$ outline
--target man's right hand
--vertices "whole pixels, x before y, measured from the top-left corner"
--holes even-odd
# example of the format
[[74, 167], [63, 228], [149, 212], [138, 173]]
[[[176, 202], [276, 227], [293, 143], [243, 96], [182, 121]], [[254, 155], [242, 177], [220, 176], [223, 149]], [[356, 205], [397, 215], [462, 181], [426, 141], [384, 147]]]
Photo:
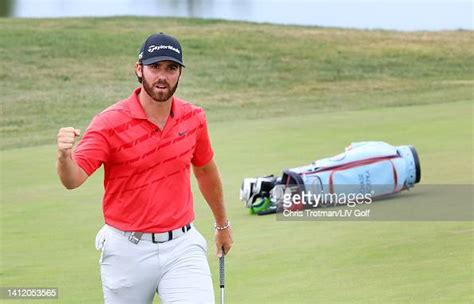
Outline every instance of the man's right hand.
[[72, 149], [74, 145], [76, 137], [80, 136], [80, 130], [72, 127], [66, 127], [59, 130], [57, 137], [57, 142], [58, 156], [56, 165], [58, 174], [63, 185], [68, 189], [73, 189], [79, 187], [88, 177], [84, 170], [78, 166], [72, 158]]
[[57, 144], [59, 157], [70, 157], [71, 155], [72, 147], [74, 146], [75, 138], [79, 136], [80, 134], [80, 130], [72, 127], [66, 127], [60, 129], [57, 136]]

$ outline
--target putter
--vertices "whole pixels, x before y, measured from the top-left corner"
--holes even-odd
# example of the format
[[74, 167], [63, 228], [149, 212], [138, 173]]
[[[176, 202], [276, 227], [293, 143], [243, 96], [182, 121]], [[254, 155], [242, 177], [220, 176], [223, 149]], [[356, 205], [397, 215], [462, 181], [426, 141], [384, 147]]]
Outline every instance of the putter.
[[222, 246], [222, 254], [220, 258], [219, 259], [219, 278], [220, 282], [221, 298], [221, 304], [224, 304], [224, 273], [225, 275], [224, 266], [224, 249]]

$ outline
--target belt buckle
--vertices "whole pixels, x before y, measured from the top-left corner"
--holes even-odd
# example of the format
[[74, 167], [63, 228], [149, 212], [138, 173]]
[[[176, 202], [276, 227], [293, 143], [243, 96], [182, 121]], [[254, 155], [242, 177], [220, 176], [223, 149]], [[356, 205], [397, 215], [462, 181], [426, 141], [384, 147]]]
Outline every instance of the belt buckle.
[[135, 244], [138, 244], [141, 239], [141, 238], [143, 234], [142, 232], [132, 232], [131, 234], [130, 232], [129, 238], [128, 236], [129, 241]]

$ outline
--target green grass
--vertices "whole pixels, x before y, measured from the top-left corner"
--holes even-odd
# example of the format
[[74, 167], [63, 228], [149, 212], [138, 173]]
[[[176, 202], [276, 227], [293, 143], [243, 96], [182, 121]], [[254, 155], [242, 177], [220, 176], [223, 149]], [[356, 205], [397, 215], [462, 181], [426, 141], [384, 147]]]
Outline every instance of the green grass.
[[422, 104], [432, 104], [472, 100], [472, 87], [474, 83], [474, 35], [473, 31], [420, 32], [408, 33], [384, 31], [367, 31], [259, 24], [192, 19], [152, 18], [127, 18], [45, 19], [36, 20], [0, 18], [0, 84], [1, 96], [0, 145], [2, 149], [52, 143], [58, 126], [64, 125], [87, 126], [91, 116], [115, 101], [127, 97], [136, 84], [133, 68], [141, 42], [152, 32], [163, 31], [178, 36], [183, 44], [186, 67], [178, 94], [205, 107], [212, 121], [238, 120], [266, 116], [287, 116], [301, 113]]
[[[336, 154], [352, 140], [382, 139], [395, 144], [415, 144], [420, 153], [424, 183], [472, 183], [472, 167], [466, 166], [472, 158], [472, 150], [465, 138], [472, 137], [470, 103], [461, 102], [443, 105], [421, 106], [302, 115], [298, 117], [272, 118], [245, 121], [245, 127], [235, 122], [214, 122], [209, 125], [222, 173], [229, 212], [234, 228], [235, 247], [227, 260], [227, 298], [229, 303], [315, 303], [464, 303], [472, 301], [473, 222], [280, 222], [272, 216], [264, 217], [250, 216], [238, 200], [238, 191], [242, 177], [278, 173], [284, 168], [306, 163], [315, 158]], [[54, 171], [55, 146], [43, 146], [8, 150], [2, 153], [2, 205], [2, 286], [59, 286], [61, 291], [60, 303], [100, 303], [101, 295], [97, 253], [94, 249], [94, 236], [102, 222], [100, 204], [102, 190], [101, 171], [77, 191], [67, 191], [60, 186]], [[197, 224], [208, 240], [212, 240], [212, 217], [201, 197], [196, 195]], [[218, 263], [212, 253], [213, 247], [210, 241], [210, 262], [215, 276]], [[317, 125], [325, 127], [315, 131]]]
[[[242, 178], [280, 172], [285, 168], [306, 164], [315, 159], [337, 154], [353, 140], [383, 140], [396, 145], [413, 144], [420, 154], [423, 184], [472, 184], [473, 53], [470, 48], [474, 39], [473, 32], [408, 33], [296, 27], [185, 19], [109, 18], [104, 19], [31, 20], [0, 19], [0, 82], [2, 111], [1, 126], [1, 259], [0, 286], [55, 286], [60, 288], [60, 298], [53, 303], [100, 303], [102, 297], [98, 262], [99, 254], [94, 247], [94, 237], [101, 224], [102, 171], [98, 172], [79, 189], [70, 192], [62, 188], [55, 173], [55, 134], [61, 125], [86, 126], [92, 115], [116, 100], [128, 96], [135, 85], [132, 68], [137, 49], [148, 32], [162, 30], [182, 37], [187, 68], [178, 94], [206, 108], [213, 143], [223, 179], [228, 210], [233, 226], [235, 245], [226, 262], [226, 300], [232, 303], [473, 303], [473, 222], [283, 222], [271, 217], [250, 216], [237, 197]], [[213, 255], [211, 214], [194, 184], [197, 225], [210, 244], [209, 260], [213, 274], [217, 280], [217, 260]], [[21, 59], [16, 55], [24, 47], [31, 55]]]

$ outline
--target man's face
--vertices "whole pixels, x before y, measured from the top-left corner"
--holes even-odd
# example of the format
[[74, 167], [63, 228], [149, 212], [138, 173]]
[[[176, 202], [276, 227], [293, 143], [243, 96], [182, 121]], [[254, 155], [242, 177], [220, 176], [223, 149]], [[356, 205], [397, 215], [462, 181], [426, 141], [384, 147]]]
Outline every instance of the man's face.
[[181, 72], [181, 68], [179, 64], [171, 61], [162, 61], [149, 65], [137, 66], [137, 75], [142, 77], [142, 85], [147, 94], [154, 100], [158, 102], [165, 102], [171, 99], [177, 88]]

